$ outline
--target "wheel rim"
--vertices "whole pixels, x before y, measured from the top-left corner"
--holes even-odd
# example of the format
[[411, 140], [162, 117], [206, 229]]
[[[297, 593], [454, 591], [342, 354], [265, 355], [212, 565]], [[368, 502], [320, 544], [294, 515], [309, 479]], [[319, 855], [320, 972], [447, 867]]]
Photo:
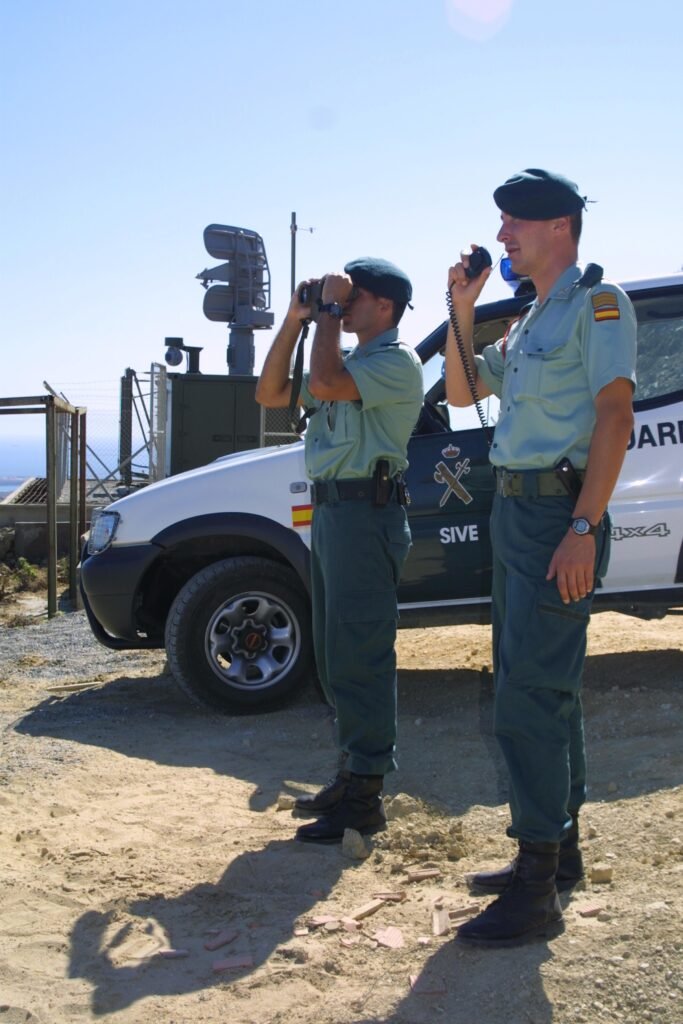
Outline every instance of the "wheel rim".
[[300, 653], [301, 637], [296, 617], [288, 604], [270, 594], [261, 592], [248, 592], [232, 597], [215, 611], [207, 626], [205, 647], [208, 661], [216, 677], [232, 688], [250, 690], [270, 688], [290, 672]]

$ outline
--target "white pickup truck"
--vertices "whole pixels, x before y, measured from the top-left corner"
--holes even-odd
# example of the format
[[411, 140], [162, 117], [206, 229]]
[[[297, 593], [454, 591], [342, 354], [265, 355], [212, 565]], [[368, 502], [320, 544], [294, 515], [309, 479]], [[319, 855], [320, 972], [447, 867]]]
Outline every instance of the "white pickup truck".
[[[174, 476], [114, 502], [94, 518], [81, 566], [81, 586], [89, 620], [97, 639], [110, 648], [166, 647], [171, 668], [180, 685], [198, 703], [224, 711], [256, 710], [282, 700], [315, 676], [310, 629], [309, 559], [311, 504], [301, 443], [226, 456], [204, 467]], [[624, 283], [638, 313], [639, 341], [634, 433], [610, 508], [613, 524], [611, 566], [593, 605], [651, 617], [683, 603], [683, 273], [668, 277]], [[445, 327], [444, 323], [416, 347], [425, 367], [426, 407], [410, 443], [407, 481], [411, 499], [409, 513], [413, 543], [399, 590], [400, 627], [486, 620], [490, 600], [491, 558], [488, 520], [493, 491], [485, 435], [480, 427], [458, 428], [457, 411], [445, 405], [442, 372]], [[527, 296], [480, 305], [476, 311], [475, 344], [478, 349], [501, 336], [509, 322], [529, 300]]]

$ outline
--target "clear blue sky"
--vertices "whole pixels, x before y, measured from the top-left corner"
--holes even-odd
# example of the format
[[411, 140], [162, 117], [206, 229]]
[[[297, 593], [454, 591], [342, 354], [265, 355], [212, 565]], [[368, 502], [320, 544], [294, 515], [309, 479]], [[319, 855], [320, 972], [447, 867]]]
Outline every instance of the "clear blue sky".
[[[677, 271], [683, 263], [681, 126], [683, 7], [668, 0], [554, 3], [550, 0], [295, 0], [162, 0], [3, 0], [0, 4], [0, 225], [1, 395], [41, 394], [44, 381], [87, 382], [116, 381], [128, 365], [142, 372], [163, 358], [165, 335], [183, 336], [187, 344], [201, 345], [204, 372], [225, 373], [226, 327], [205, 320], [197, 272], [215, 263], [203, 248], [202, 229], [212, 221], [251, 228], [263, 235], [271, 269], [276, 320], [285, 312], [290, 286], [290, 214], [296, 210], [301, 228], [297, 241], [297, 277], [316, 276], [362, 254], [385, 256], [402, 266], [413, 279], [415, 309], [401, 325], [404, 339], [415, 344], [444, 318], [445, 271], [463, 245], [475, 240], [496, 252], [497, 213], [490, 194], [503, 179], [524, 166], [546, 167], [567, 173], [595, 203], [586, 214], [582, 257], [603, 264], [609, 277], [622, 280]], [[497, 274], [484, 293], [490, 299], [509, 293]], [[274, 333], [257, 334], [257, 368]], [[35, 417], [20, 417], [22, 429], [43, 430]]]

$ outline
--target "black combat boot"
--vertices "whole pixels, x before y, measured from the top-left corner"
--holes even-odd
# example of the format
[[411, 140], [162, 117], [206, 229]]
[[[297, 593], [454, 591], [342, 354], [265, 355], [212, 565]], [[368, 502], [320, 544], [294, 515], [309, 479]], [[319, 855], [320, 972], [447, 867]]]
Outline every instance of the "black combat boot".
[[349, 754], [345, 751], [340, 754], [337, 773], [335, 777], [328, 781], [324, 787], [314, 794], [305, 794], [298, 797], [294, 804], [296, 811], [310, 815], [317, 815], [329, 812], [338, 804], [345, 794], [352, 774], [344, 768]]
[[512, 880], [502, 894], [481, 913], [461, 926], [456, 933], [459, 940], [475, 945], [496, 947], [520, 944], [536, 936], [559, 934], [563, 929], [562, 912], [555, 884], [559, 852], [559, 843], [532, 843], [520, 841], [518, 855], [514, 863]]
[[328, 843], [337, 843], [342, 841], [345, 829], [350, 828], [364, 835], [383, 830], [386, 826], [386, 817], [382, 801], [383, 776], [366, 776], [351, 774], [344, 796], [331, 810], [316, 821], [300, 827], [296, 833], [296, 839], [303, 842]]
[[[578, 816], [573, 814], [571, 827], [560, 843], [558, 866], [556, 877], [556, 887], [559, 893], [573, 888], [584, 876], [584, 872], [581, 852], [578, 843], [579, 839]], [[468, 876], [467, 880], [472, 889], [483, 892], [497, 894], [502, 892], [509, 885], [512, 880], [517, 857], [509, 865], [496, 871], [481, 872]]]

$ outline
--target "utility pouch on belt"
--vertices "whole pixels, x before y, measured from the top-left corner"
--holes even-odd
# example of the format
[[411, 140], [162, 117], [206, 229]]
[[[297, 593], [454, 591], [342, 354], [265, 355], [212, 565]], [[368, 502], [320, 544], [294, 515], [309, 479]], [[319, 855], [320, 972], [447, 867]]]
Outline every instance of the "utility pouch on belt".
[[393, 482], [389, 474], [389, 465], [388, 460], [379, 460], [376, 464], [373, 476], [373, 504], [377, 506], [384, 506], [388, 504], [392, 494]]
[[396, 485], [397, 499], [399, 504], [405, 506], [410, 505], [410, 496], [403, 476], [402, 475], [396, 478]]

